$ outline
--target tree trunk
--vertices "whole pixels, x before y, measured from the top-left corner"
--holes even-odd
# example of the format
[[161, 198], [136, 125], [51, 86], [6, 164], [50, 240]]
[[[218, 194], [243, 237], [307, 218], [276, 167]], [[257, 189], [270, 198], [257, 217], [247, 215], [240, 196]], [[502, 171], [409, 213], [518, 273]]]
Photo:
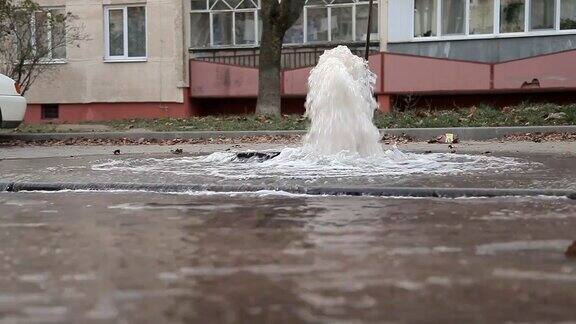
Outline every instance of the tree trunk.
[[266, 26], [266, 22], [263, 20], [263, 30], [265, 31], [262, 36], [260, 49], [259, 62], [259, 78], [258, 97], [256, 109], [257, 114], [272, 116], [281, 116], [281, 85], [280, 74], [281, 64], [282, 38], [276, 30], [275, 26]]
[[258, 97], [256, 109], [257, 114], [272, 116], [281, 116], [281, 81], [280, 77], [281, 69], [281, 64], [282, 44], [285, 33], [291, 27], [301, 14], [305, 0], [262, 0], [260, 13], [262, 17], [263, 30], [260, 47], [259, 66], [259, 78]]

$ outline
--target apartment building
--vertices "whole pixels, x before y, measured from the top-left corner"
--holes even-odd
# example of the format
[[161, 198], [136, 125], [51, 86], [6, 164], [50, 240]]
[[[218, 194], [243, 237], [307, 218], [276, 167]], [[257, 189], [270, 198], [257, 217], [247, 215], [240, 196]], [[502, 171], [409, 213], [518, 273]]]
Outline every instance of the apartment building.
[[[450, 101], [455, 99], [471, 103], [500, 98], [562, 97], [571, 101], [576, 84], [576, 0], [374, 0], [372, 25], [368, 28], [368, 0], [308, 0], [299, 19], [286, 34], [282, 56], [282, 81], [283, 113], [302, 112], [308, 73], [324, 49], [346, 43], [357, 55], [364, 55], [364, 44], [369, 31], [371, 36], [369, 65], [378, 76], [375, 92], [382, 110], [387, 110], [405, 96]], [[29, 93], [30, 109], [26, 121], [70, 121], [133, 118], [179, 117], [225, 113], [249, 113], [254, 111], [258, 86], [258, 46], [262, 28], [259, 18], [260, 3], [256, 0], [145, 0], [127, 2], [116, 0], [42, 0], [41, 5], [71, 12], [83, 23], [90, 40], [57, 55], [55, 72], [43, 77]]]
[[34, 84], [27, 95], [29, 105], [26, 122], [100, 120], [130, 118], [180, 117], [189, 116], [188, 97], [188, 54], [188, 40], [184, 37], [187, 18], [187, 8], [182, 0], [135, 0], [130, 2], [115, 0], [38, 0], [39, 4], [47, 8], [69, 12], [78, 18], [71, 23], [82, 25], [84, 34], [88, 37], [76, 46], [69, 46], [48, 63], [56, 65]]

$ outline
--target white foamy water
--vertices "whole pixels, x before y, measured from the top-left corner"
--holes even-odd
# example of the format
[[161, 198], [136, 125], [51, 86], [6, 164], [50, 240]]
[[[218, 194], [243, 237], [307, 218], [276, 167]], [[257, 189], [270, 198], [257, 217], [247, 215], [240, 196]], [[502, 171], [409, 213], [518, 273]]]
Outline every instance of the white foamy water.
[[369, 70], [367, 61], [351, 53], [347, 46], [339, 46], [333, 49], [325, 51], [320, 57], [317, 66], [312, 69], [309, 78], [309, 90], [306, 100], [306, 117], [310, 118], [311, 124], [304, 141], [305, 148], [320, 155], [333, 155], [343, 151], [355, 153], [363, 157], [381, 155], [383, 151], [380, 141], [380, 133], [372, 122], [374, 113], [378, 106], [373, 95], [373, 89], [376, 82], [376, 75]]
[[186, 176], [207, 176], [225, 179], [250, 179], [265, 178], [310, 180], [324, 178], [363, 177], [379, 177], [402, 176], [414, 174], [425, 174], [432, 175], [487, 171], [496, 172], [500, 170], [518, 167], [521, 163], [512, 158], [438, 153], [434, 154], [424, 154], [404, 153], [396, 149], [385, 151], [381, 154], [367, 157], [363, 157], [357, 154], [344, 151], [333, 155], [320, 155], [304, 148], [286, 148], [275, 158], [262, 162], [254, 160], [238, 161], [235, 153], [219, 152], [199, 157], [157, 158], [132, 158], [120, 160], [110, 160], [93, 166], [92, 169], [98, 171], [116, 171], [155, 174], [172, 174]]
[[493, 173], [519, 166], [519, 162], [510, 158], [468, 155], [444, 154], [418, 154], [404, 153], [395, 148], [385, 151], [379, 141], [380, 135], [372, 120], [377, 104], [373, 96], [373, 90], [376, 80], [376, 75], [370, 71], [365, 60], [352, 54], [346, 46], [340, 46], [326, 51], [321, 56], [318, 64], [311, 72], [309, 79], [309, 91], [306, 101], [306, 115], [312, 122], [301, 148], [284, 148], [277, 157], [263, 162], [255, 160], [239, 161], [234, 152], [219, 152], [203, 157], [185, 157], [158, 159], [132, 159], [112, 160], [92, 166], [93, 171], [119, 171], [151, 174], [158, 173], [168, 173], [185, 176], [208, 176], [226, 179], [252, 179], [256, 178], [299, 179], [399, 176], [415, 174], [453, 174], [467, 172], [489, 171]]

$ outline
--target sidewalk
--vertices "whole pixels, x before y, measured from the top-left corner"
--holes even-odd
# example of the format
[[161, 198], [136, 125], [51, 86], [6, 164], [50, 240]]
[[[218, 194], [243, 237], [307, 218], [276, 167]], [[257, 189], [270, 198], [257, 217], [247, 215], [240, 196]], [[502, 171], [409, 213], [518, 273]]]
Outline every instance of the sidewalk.
[[[199, 139], [222, 138], [235, 138], [265, 136], [297, 136], [305, 134], [305, 130], [281, 131], [197, 131], [167, 132], [143, 131], [111, 132], [97, 132], [51, 133], [0, 133], [0, 142], [19, 141], [34, 141], [65, 140], [82, 138], [87, 139], [100, 139], [105, 140], [124, 139], [136, 141], [140, 140], [144, 141], [148, 140]], [[445, 128], [409, 128], [381, 129], [382, 136], [398, 136], [407, 137], [415, 141], [426, 141], [446, 133], [453, 133], [462, 141], [482, 141], [500, 138], [511, 135], [534, 133], [548, 134], [553, 133], [565, 133], [576, 134], [576, 125], [569, 126], [540, 126], [518, 127], [467, 127]]]
[[[141, 154], [146, 155], [162, 155], [173, 156], [169, 151], [175, 148], [182, 148], [184, 156], [188, 155], [207, 154], [220, 151], [265, 151], [270, 150], [277, 151], [287, 147], [300, 146], [300, 140], [289, 143], [285, 142], [255, 143], [211, 143], [189, 144], [180, 143], [172, 145], [158, 145], [154, 144], [148, 145], [88, 145], [34, 146], [24, 146], [0, 147], [0, 159], [23, 159], [92, 156], [112, 156], [114, 150], [119, 149], [123, 155]], [[547, 142], [539, 143], [523, 141], [506, 142], [492, 141], [465, 141], [452, 145], [458, 154], [500, 154], [504, 155], [517, 154], [524, 154], [558, 156], [576, 156], [576, 142]], [[404, 152], [424, 153], [428, 152], [441, 153], [448, 153], [453, 150], [446, 144], [431, 144], [420, 142], [413, 142], [409, 143], [398, 143], [398, 148]], [[390, 149], [391, 145], [383, 143], [384, 149]]]

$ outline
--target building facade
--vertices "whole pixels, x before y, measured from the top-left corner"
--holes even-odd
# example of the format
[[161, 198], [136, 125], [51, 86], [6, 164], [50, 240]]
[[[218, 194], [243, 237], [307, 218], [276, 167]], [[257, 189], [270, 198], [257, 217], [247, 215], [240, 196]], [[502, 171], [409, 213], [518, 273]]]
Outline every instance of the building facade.
[[147, 118], [168, 116], [184, 117], [189, 115], [187, 88], [188, 84], [188, 40], [184, 38], [188, 9], [181, 0], [134, 0], [129, 2], [116, 0], [38, 0], [39, 4], [47, 8], [64, 10], [78, 17], [72, 24], [81, 25], [88, 40], [83, 40], [76, 46], [68, 46], [65, 56], [51, 62], [56, 66], [34, 83], [27, 95], [29, 106], [26, 122], [104, 120], [142, 117]]
[[[54, 61], [57, 67], [33, 86], [27, 98], [31, 104], [26, 120], [30, 122], [97, 120], [127, 118], [180, 117], [224, 113], [245, 113], [254, 111], [257, 96], [259, 39], [262, 32], [258, 0], [144, 0], [127, 2], [118, 0], [41, 0], [41, 5], [71, 12], [83, 23], [90, 39], [76, 47], [66, 49], [65, 57]], [[376, 0], [372, 9], [374, 19], [371, 27], [370, 67], [378, 76], [375, 92], [382, 110], [389, 110], [395, 99], [404, 96], [418, 96], [430, 98], [464, 98], [469, 101], [506, 96], [555, 94], [570, 97], [576, 88], [576, 0]], [[308, 73], [324, 49], [346, 43], [357, 55], [363, 55], [368, 26], [368, 0], [308, 0], [299, 19], [285, 35], [281, 74], [284, 113], [302, 112]]]

